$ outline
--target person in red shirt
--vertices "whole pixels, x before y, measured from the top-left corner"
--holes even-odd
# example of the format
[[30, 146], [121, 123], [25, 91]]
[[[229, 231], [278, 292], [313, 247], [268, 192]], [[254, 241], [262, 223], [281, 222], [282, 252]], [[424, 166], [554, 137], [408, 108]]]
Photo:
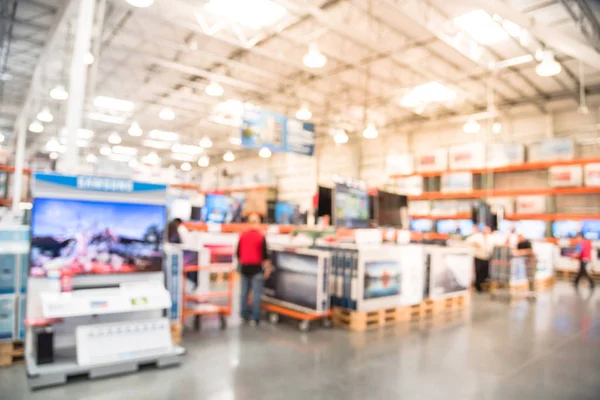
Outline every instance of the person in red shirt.
[[591, 241], [583, 237], [582, 233], [578, 233], [576, 238], [577, 240], [577, 252], [574, 256], [579, 259], [580, 265], [580, 269], [574, 283], [577, 288], [580, 279], [585, 276], [590, 283], [590, 287], [593, 289], [595, 285], [594, 282], [590, 276], [587, 271], [587, 266], [591, 258], [592, 245]]
[[[261, 297], [264, 286], [264, 282], [269, 276], [271, 272], [271, 266], [267, 250], [266, 239], [260, 228], [260, 216], [254, 213], [249, 216], [248, 221], [250, 225], [250, 229], [240, 235], [237, 250], [237, 256], [240, 267], [241, 279], [241, 316], [245, 322], [250, 320], [250, 324], [254, 326], [258, 324], [260, 320], [260, 309]], [[249, 291], [253, 292], [251, 312], [248, 302]]]

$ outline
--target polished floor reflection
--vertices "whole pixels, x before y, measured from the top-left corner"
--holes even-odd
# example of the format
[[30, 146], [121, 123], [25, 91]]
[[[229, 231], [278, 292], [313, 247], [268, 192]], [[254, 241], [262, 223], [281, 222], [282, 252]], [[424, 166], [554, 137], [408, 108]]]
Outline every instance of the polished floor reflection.
[[78, 399], [82, 400], [147, 399], [257, 400], [286, 399], [445, 399], [595, 399], [600, 399], [600, 289], [591, 294], [586, 286], [577, 293], [572, 286], [564, 282], [557, 285], [553, 291], [540, 294], [536, 302], [523, 301], [511, 303], [490, 300], [489, 296], [474, 295], [472, 312], [467, 319], [403, 334], [402, 327], [364, 333], [317, 329], [308, 333], [300, 333], [294, 325], [283, 323], [277, 326], [263, 325], [257, 328], [246, 327], [232, 328], [225, 332], [207, 329], [199, 334], [187, 333], [185, 343], [188, 353], [182, 367], [165, 370], [155, 370], [104, 380], [72, 382], [67, 385], [29, 393], [23, 367], [0, 369], [0, 399]]

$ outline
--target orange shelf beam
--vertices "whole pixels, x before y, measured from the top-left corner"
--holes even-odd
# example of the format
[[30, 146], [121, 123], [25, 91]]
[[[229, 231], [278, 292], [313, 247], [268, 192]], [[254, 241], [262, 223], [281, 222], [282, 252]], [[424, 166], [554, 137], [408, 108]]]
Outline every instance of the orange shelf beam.
[[[246, 223], [231, 223], [229, 224], [220, 224], [221, 232], [226, 233], [239, 233], [244, 232], [250, 229], [251, 225]], [[200, 222], [184, 222], [184, 225], [188, 230], [193, 231], [205, 232], [209, 231], [208, 224]], [[270, 226], [277, 226], [279, 233], [289, 233], [293, 232], [297, 227], [293, 225], [271, 225], [263, 224], [258, 228], [261, 230], [267, 232]]]
[[184, 300], [200, 300], [214, 298], [220, 298], [227, 297], [229, 296], [229, 292], [206, 292], [208, 293], [204, 293], [194, 294], [184, 295]]
[[[189, 272], [210, 271], [229, 272], [233, 272], [234, 269], [232, 264], [225, 264], [220, 265], [195, 266], [188, 266], [184, 267], [183, 271], [186, 273]], [[222, 271], [226, 268], [228, 268], [228, 271]], [[231, 254], [231, 251], [228, 253]]]
[[441, 215], [410, 215], [408, 216], [412, 219], [430, 219], [441, 220], [443, 219], [454, 220], [471, 219], [471, 213], [457, 213], [459, 214]]
[[565, 195], [588, 194], [600, 194], [600, 187], [574, 187], [570, 188], [543, 188], [521, 189], [506, 189], [484, 190], [475, 190], [470, 192], [460, 193], [426, 192], [417, 196], [408, 196], [409, 200], [429, 200], [452, 199], [480, 198], [489, 197], [507, 197], [527, 195]]
[[596, 158], [583, 158], [571, 160], [562, 160], [538, 162], [530, 162], [500, 167], [476, 169], [462, 169], [442, 171], [417, 173], [411, 174], [398, 174], [390, 175], [391, 178], [397, 178], [414, 176], [431, 177], [441, 176], [442, 174], [454, 172], [470, 172], [476, 174], [506, 172], [517, 172], [533, 170], [546, 169], [553, 166], [559, 166], [582, 165], [592, 163], [600, 163], [600, 158], [594, 157]]

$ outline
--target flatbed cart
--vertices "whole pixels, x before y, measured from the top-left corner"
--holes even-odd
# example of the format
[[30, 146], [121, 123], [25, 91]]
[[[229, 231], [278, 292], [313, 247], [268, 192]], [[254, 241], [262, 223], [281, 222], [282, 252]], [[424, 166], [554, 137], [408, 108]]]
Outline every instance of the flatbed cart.
[[[489, 284], [491, 300], [504, 300], [508, 301], [518, 299], [536, 300], [536, 292], [530, 290], [530, 284], [529, 282], [530, 276], [533, 272], [533, 279], [535, 279], [535, 265], [527, 265], [527, 261], [526, 257], [511, 255], [510, 249], [506, 247], [495, 247], [490, 265], [491, 273], [491, 279]], [[515, 285], [511, 285], [511, 280], [516, 277], [528, 281]]]
[[[189, 272], [196, 272], [200, 275], [201, 272], [220, 272], [228, 274], [227, 290], [215, 292], [210, 291], [204, 292], [187, 294], [185, 288], [187, 279], [183, 279], [182, 296], [183, 311], [182, 312], [182, 326], [186, 317], [194, 317], [194, 329], [198, 332], [201, 328], [201, 317], [209, 315], [218, 315], [220, 320], [220, 325], [221, 329], [225, 329], [227, 325], [226, 317], [231, 316], [232, 306], [233, 280], [234, 267], [233, 264], [226, 264], [219, 263], [202, 266], [188, 266], [184, 268], [184, 276]], [[214, 299], [227, 299], [226, 305], [210, 303]], [[189, 302], [196, 303], [195, 307], [189, 309], [188, 304]]]
[[300, 331], [305, 332], [309, 331], [312, 322], [314, 321], [321, 320], [324, 327], [328, 328], [332, 326], [332, 322], [331, 320], [332, 314], [331, 310], [324, 313], [306, 313], [290, 309], [279, 305], [263, 302], [261, 304], [261, 308], [267, 312], [269, 321], [272, 324], [277, 324], [281, 315], [298, 321], [298, 327]]

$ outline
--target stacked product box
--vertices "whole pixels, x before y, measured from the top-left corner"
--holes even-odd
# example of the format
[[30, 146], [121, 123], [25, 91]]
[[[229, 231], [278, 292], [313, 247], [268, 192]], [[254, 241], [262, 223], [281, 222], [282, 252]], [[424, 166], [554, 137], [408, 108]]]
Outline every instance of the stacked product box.
[[350, 309], [356, 309], [357, 301], [357, 293], [356, 293], [358, 274], [358, 249], [349, 247], [325, 246], [318, 246], [314, 249], [331, 252], [331, 269], [329, 283], [329, 293], [331, 306], [340, 307]]

